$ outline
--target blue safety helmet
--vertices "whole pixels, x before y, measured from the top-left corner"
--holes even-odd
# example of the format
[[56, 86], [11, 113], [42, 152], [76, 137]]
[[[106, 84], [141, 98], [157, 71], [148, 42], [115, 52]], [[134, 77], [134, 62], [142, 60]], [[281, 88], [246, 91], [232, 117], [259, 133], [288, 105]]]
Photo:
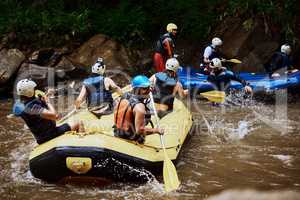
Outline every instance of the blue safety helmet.
[[150, 87], [150, 81], [146, 76], [142, 75], [137, 75], [139, 76], [134, 77], [131, 82], [132, 87], [135, 88], [145, 88]]

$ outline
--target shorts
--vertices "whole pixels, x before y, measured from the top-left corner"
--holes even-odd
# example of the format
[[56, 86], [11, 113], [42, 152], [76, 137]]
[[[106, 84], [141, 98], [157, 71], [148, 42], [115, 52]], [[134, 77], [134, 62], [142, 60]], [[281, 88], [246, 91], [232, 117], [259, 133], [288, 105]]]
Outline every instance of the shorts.
[[65, 123], [48, 132], [47, 133], [44, 137], [39, 137], [41, 138], [37, 139], [37, 143], [40, 144], [48, 141], [65, 133], [66, 132], [71, 131], [71, 128], [69, 124]]

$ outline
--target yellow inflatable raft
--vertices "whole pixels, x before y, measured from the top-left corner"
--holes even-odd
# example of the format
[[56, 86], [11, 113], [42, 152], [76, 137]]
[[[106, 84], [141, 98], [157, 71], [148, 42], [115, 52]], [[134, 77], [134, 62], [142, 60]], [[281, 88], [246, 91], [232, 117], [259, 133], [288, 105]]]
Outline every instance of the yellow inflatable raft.
[[[53, 139], [34, 148], [30, 155], [30, 172], [37, 178], [48, 181], [57, 181], [69, 177], [98, 177], [112, 180], [127, 181], [145, 181], [149, 178], [146, 172], [162, 172], [162, 166], [164, 158], [163, 150], [161, 146], [160, 137], [158, 134], [146, 136], [144, 145], [138, 144], [136, 142], [123, 139], [114, 136], [113, 131], [113, 114], [103, 116], [99, 119], [94, 115], [86, 110], [81, 110], [69, 117], [66, 121], [81, 120], [84, 124], [86, 133], [78, 133], [70, 132]], [[185, 105], [180, 101], [175, 98], [174, 107], [174, 111], [164, 117], [160, 121], [160, 126], [165, 129], [164, 139], [167, 153], [170, 159], [174, 161], [177, 159], [183, 144], [192, 128], [192, 118], [191, 114]]]

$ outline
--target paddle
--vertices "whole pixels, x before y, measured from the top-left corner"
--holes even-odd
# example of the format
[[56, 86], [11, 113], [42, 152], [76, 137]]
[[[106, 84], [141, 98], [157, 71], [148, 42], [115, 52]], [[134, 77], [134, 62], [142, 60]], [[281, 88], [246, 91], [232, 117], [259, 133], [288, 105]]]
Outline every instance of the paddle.
[[[171, 192], [169, 191], [175, 190], [179, 187], [180, 183], [175, 166], [174, 165], [168, 156], [165, 146], [164, 141], [163, 135], [160, 135], [160, 139], [161, 143], [164, 153], [163, 173], [163, 176], [165, 187], [166, 192]], [[150, 91], [150, 98], [154, 113], [157, 124], [158, 129], [159, 127], [159, 122], [158, 115], [156, 110], [154, 101], [152, 93]]]
[[[78, 109], [75, 108], [72, 110], [66, 115], [57, 122], [60, 123], [67, 119], [68, 118], [76, 112], [77, 112]], [[131, 85], [129, 85], [125, 86], [125, 87], [121, 89], [123, 93], [130, 91], [132, 89]], [[116, 92], [115, 91], [112, 95], [113, 99], [115, 99], [121, 95]], [[81, 103], [81, 104], [82, 105], [84, 102]]]
[[241, 64], [243, 62], [237, 59], [231, 59], [225, 60], [227, 59], [222, 59], [222, 62], [229, 62], [237, 64]]
[[218, 103], [224, 103], [225, 99], [226, 96], [224, 91], [220, 91], [214, 90], [213, 91], [203, 92], [205, 93], [201, 93], [199, 94], [206, 98], [210, 101]]

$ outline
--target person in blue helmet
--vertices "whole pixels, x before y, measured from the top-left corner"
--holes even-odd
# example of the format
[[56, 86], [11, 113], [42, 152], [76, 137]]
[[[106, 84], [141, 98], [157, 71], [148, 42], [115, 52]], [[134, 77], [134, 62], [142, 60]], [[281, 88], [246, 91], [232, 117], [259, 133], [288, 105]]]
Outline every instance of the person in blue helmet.
[[102, 58], [98, 58], [96, 62], [92, 67], [92, 76], [88, 78], [83, 81], [83, 85], [80, 93], [75, 102], [75, 107], [79, 110], [80, 106], [84, 99], [86, 98], [89, 111], [99, 117], [103, 115], [112, 113], [113, 109], [113, 104], [114, 102], [112, 96], [112, 91], [115, 91], [122, 95], [122, 91], [118, 85], [111, 79], [109, 77], [105, 77], [105, 73], [106, 67]]
[[211, 69], [211, 71], [209, 75], [208, 76], [207, 81], [211, 82], [214, 86], [216, 90], [223, 91], [228, 91], [230, 84], [231, 80], [233, 80], [241, 83], [244, 87], [245, 92], [248, 93], [252, 93], [252, 89], [245, 80], [243, 80], [237, 76], [237, 75], [223, 67], [222, 64], [221, 60], [218, 58], [213, 58], [209, 66]]
[[41, 144], [63, 134], [68, 131], [78, 131], [80, 126], [78, 122], [71, 123], [65, 123], [59, 126], [56, 126], [56, 121], [59, 117], [55, 109], [49, 100], [47, 95], [40, 97], [35, 97], [35, 88], [37, 85], [34, 81], [27, 79], [22, 79], [17, 83], [16, 87], [16, 91], [20, 98], [15, 103], [13, 107], [13, 111], [14, 115], [23, 119], [33, 134], [38, 144]]
[[132, 79], [131, 83], [133, 90], [131, 93], [125, 93], [121, 98], [119, 102], [115, 107], [114, 114], [114, 136], [122, 138], [136, 141], [142, 144], [145, 140], [145, 136], [151, 134], [163, 134], [165, 130], [158, 128], [150, 128], [146, 127], [146, 117], [148, 109], [147, 106], [149, 97], [150, 89], [150, 82], [147, 77], [142, 75], [138, 75]]
[[177, 74], [177, 69], [178, 69], [180, 65], [177, 59], [175, 58], [171, 58], [167, 60], [166, 65], [166, 69], [164, 72], [160, 72], [156, 73], [150, 77], [150, 81], [151, 81], [153, 86], [154, 86], [153, 96], [156, 108], [157, 108], [158, 116], [161, 118], [172, 111], [173, 109], [173, 105], [176, 94], [179, 94], [180, 97], [186, 97], [188, 94], [188, 90], [184, 90], [181, 84], [178, 79]]
[[280, 52], [275, 52], [272, 56], [272, 58], [270, 64], [265, 67], [267, 68], [265, 68], [270, 77], [274, 78], [279, 77], [286, 72], [290, 72], [293, 73], [298, 71], [298, 70], [293, 68], [293, 63], [291, 58], [290, 57], [291, 51], [291, 46], [287, 44], [283, 44], [281, 47]]

